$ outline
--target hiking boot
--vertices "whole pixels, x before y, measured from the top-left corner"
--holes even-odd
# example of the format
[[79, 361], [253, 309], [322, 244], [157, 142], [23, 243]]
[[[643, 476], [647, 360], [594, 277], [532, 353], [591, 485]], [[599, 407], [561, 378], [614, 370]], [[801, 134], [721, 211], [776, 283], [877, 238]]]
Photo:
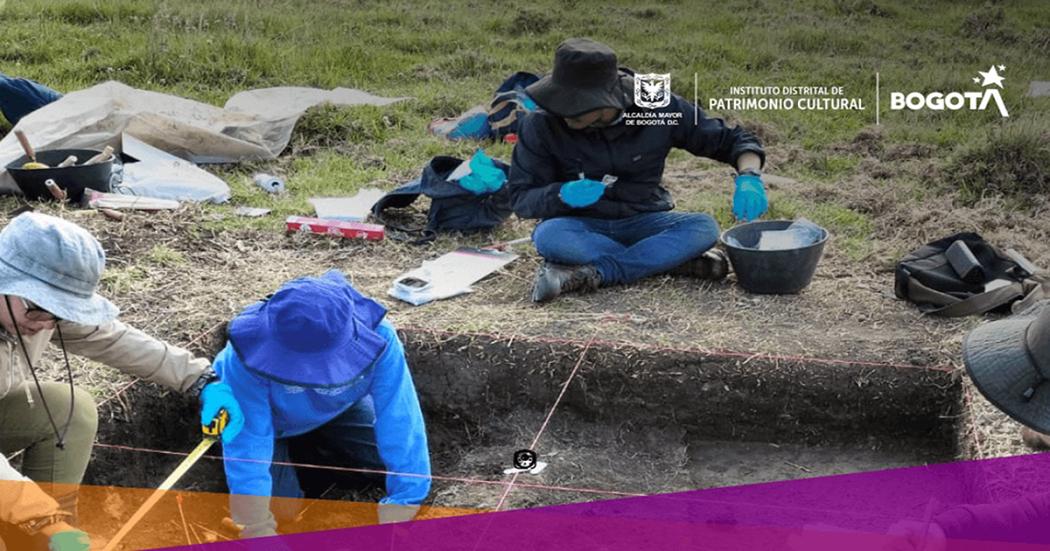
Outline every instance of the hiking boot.
[[671, 275], [681, 276], [685, 276], [714, 281], [719, 281], [727, 277], [729, 270], [729, 263], [725, 253], [718, 249], [711, 249], [699, 256], [682, 264], [670, 271]]
[[545, 262], [538, 272], [535, 280], [531, 298], [533, 302], [541, 303], [549, 301], [563, 293], [578, 291], [586, 292], [596, 290], [601, 284], [601, 277], [594, 265], [585, 265], [571, 266]]
[[1050, 435], [1043, 434], [1025, 426], [1021, 432], [1023, 442], [1030, 448], [1036, 450], [1050, 450]]

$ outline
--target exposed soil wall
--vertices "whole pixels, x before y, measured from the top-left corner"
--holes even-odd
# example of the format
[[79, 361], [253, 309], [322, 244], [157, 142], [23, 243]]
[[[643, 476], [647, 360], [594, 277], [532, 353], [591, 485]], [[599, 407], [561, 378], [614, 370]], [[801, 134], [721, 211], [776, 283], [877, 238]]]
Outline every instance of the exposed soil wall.
[[[560, 407], [567, 408], [588, 419], [605, 423], [677, 424], [705, 438], [804, 442], [814, 444], [874, 437], [904, 438], [921, 437], [951, 448], [954, 425], [947, 419], [959, 412], [960, 386], [954, 374], [935, 368], [875, 367], [869, 364], [708, 354], [697, 351], [663, 350], [593, 344], [587, 350]], [[445, 336], [422, 332], [404, 335], [422, 401], [431, 413], [472, 418], [504, 414], [522, 407], [549, 409], [584, 350], [584, 345], [537, 340], [468, 336]]]
[[[678, 350], [473, 335], [450, 335], [424, 331], [403, 331], [402, 335], [427, 422], [435, 473], [464, 468], [461, 460], [472, 446], [512, 445], [539, 427], [513, 422], [526, 410], [540, 419], [550, 409], [573, 369], [579, 367], [558, 408], [566, 417], [590, 426], [625, 426], [661, 434], [670, 427], [685, 434], [682, 441], [756, 441], [811, 446], [862, 445], [874, 447], [921, 446], [935, 456], [950, 460], [956, 452], [955, 422], [961, 401], [958, 377], [942, 369], [893, 367], [812, 360], [757, 357]], [[99, 442], [185, 452], [199, 440], [195, 400], [141, 382], [102, 406]], [[126, 486], [155, 486], [181, 458], [100, 447], [89, 471], [87, 483]], [[203, 460], [182, 488], [223, 491], [221, 461]], [[508, 426], [520, 429], [516, 438], [501, 438]], [[497, 465], [484, 465], [485, 475], [492, 475]]]

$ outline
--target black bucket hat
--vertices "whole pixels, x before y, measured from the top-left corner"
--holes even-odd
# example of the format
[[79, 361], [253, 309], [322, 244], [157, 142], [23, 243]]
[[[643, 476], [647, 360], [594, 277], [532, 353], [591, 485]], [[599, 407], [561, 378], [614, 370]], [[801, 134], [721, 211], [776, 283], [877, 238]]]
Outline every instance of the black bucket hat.
[[1015, 316], [979, 326], [966, 337], [963, 347], [965, 365], [975, 385], [990, 402], [1016, 420], [1042, 433], [1050, 433], [1050, 301], [1044, 301]]
[[555, 53], [553, 71], [526, 88], [526, 92], [547, 112], [560, 117], [574, 117], [598, 109], [610, 107], [622, 110], [626, 108], [625, 96], [621, 86], [616, 53], [606, 45], [588, 39], [570, 38], [560, 44]]

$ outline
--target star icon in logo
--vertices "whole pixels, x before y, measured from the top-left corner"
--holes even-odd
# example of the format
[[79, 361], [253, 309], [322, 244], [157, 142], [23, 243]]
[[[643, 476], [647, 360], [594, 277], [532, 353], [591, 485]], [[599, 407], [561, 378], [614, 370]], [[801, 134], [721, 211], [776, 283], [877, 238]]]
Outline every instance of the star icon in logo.
[[[1004, 77], [1000, 76], [995, 66], [993, 66], [986, 72], [978, 71], [978, 74], [984, 79], [981, 83], [982, 86], [996, 85], [1000, 88], [1004, 88], [1002, 84]], [[1000, 69], [1004, 69], [1004, 66], [1000, 66]]]

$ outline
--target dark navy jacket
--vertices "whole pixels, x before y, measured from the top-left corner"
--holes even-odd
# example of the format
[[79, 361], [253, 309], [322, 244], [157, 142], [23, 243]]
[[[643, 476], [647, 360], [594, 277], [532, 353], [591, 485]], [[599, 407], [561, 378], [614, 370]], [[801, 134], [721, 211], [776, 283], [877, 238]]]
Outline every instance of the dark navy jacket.
[[[520, 217], [545, 219], [568, 215], [608, 219], [625, 218], [639, 213], [672, 210], [674, 204], [669, 192], [660, 185], [667, 155], [672, 147], [682, 148], [694, 154], [734, 165], [738, 157], [745, 152], [755, 152], [764, 160], [764, 151], [756, 137], [739, 127], [727, 127], [722, 119], [707, 117], [700, 109], [699, 124], [693, 124], [697, 106], [674, 94], [669, 106], [657, 109], [648, 109], [631, 105], [625, 113], [681, 113], [677, 126], [629, 126], [622, 122], [603, 129], [572, 130], [558, 117], [539, 111], [530, 113], [523, 122], [514, 151], [508, 183], [514, 212]], [[606, 175], [616, 176], [618, 180], [597, 203], [587, 208], [573, 209], [559, 199], [561, 183], [577, 179], [582, 171], [588, 179], [601, 180]], [[622, 80], [626, 97], [633, 98], [633, 77], [625, 74]]]

